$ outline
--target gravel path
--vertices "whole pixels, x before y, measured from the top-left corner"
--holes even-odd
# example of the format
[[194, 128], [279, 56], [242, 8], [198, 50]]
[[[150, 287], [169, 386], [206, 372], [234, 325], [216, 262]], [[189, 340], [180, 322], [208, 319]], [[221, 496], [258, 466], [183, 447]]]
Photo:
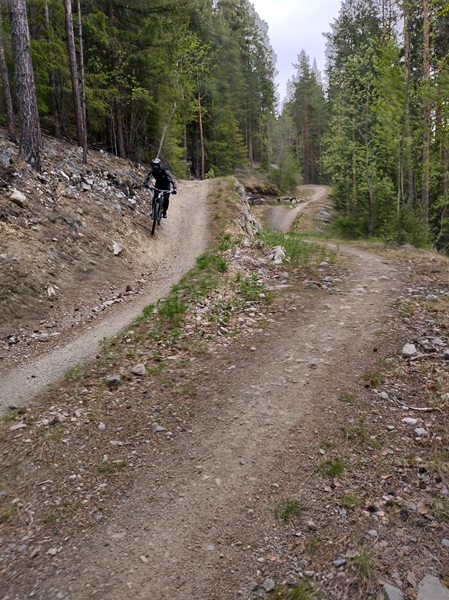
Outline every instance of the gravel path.
[[293, 223], [299, 214], [307, 208], [311, 204], [318, 201], [326, 195], [327, 191], [325, 187], [321, 186], [304, 186], [304, 189], [312, 190], [312, 194], [307, 201], [298, 205], [294, 209], [286, 206], [268, 208], [266, 214], [266, 218], [273, 228], [281, 232], [285, 233], [289, 231]]
[[126, 305], [120, 304], [110, 308], [105, 318], [90, 329], [86, 329], [70, 339], [60, 343], [40, 357], [11, 370], [2, 373], [0, 395], [0, 414], [4, 413], [8, 406], [22, 406], [46, 389], [48, 385], [62, 377], [68, 370], [92, 358], [97, 352], [99, 342], [104, 338], [114, 337], [130, 323], [148, 305], [163, 297], [188, 269], [192, 267], [196, 258], [205, 249], [207, 240], [207, 209], [206, 202], [210, 182], [182, 182], [179, 187], [179, 195], [171, 201], [168, 219], [157, 229], [154, 237], [148, 239], [148, 263], [152, 269], [152, 276], [139, 295]]
[[302, 488], [301, 456], [307, 456], [316, 441], [315, 435], [338, 409], [338, 398], [349, 381], [359, 378], [370, 364], [377, 331], [384, 325], [392, 293], [393, 280], [400, 277], [394, 267], [375, 255], [355, 249], [343, 248], [348, 257], [349, 277], [334, 295], [316, 294], [300, 286], [290, 297], [290, 308], [274, 316], [268, 328], [256, 334], [250, 341], [252, 352], [247, 345], [236, 345], [225, 355], [211, 360], [207, 371], [211, 384], [202, 386], [196, 400], [196, 419], [189, 431], [161, 439], [158, 453], [148, 454], [148, 462], [126, 497], [118, 501], [113, 518], [77, 539], [74, 548], [66, 550], [58, 563], [58, 570], [48, 578], [46, 598], [84, 599], [91, 596], [102, 599], [213, 600], [224, 600], [247, 596], [250, 581], [263, 582], [263, 563], [270, 551], [276, 553], [276, 541], [271, 529], [273, 496], [282, 499]]

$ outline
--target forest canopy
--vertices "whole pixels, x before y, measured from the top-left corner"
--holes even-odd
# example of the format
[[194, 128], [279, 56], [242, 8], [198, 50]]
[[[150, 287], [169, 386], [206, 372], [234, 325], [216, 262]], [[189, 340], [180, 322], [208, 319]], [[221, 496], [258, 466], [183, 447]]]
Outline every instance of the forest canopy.
[[43, 133], [78, 141], [86, 161], [89, 147], [103, 150], [144, 163], [158, 154], [178, 176], [188, 176], [187, 163], [199, 178], [233, 173], [238, 167], [257, 168], [258, 174], [276, 183], [280, 191], [294, 190], [298, 183], [331, 185], [338, 216], [336, 224], [340, 231], [351, 237], [369, 236], [421, 245], [432, 243], [444, 250], [449, 243], [448, 187], [449, 5], [443, 0], [344, 0], [327, 36], [327, 67], [322, 75], [304, 51], [299, 51], [286, 99], [280, 109], [275, 83], [276, 61], [265, 24], [248, 0], [33, 0], [10, 0], [0, 5], [1, 124], [8, 128], [10, 139], [19, 142], [19, 155], [39, 170], [39, 146]]

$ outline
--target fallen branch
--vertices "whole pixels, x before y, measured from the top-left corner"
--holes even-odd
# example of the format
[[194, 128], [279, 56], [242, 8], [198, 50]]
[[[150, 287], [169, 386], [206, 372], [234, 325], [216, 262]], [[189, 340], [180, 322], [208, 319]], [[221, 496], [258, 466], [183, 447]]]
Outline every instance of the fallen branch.
[[431, 412], [438, 411], [442, 413], [444, 412], [438, 407], [416, 407], [408, 406], [405, 402], [401, 400], [393, 394], [391, 393], [392, 397], [396, 400], [396, 402], [405, 408], [409, 410], [415, 411], [426, 412]]

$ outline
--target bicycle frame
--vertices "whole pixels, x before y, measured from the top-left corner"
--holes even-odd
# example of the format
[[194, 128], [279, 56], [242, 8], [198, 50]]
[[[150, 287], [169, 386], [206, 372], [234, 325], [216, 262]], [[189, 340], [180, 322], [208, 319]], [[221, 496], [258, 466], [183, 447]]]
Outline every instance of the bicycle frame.
[[163, 209], [163, 194], [169, 192], [168, 190], [161, 190], [152, 186], [151, 189], [153, 193], [152, 204], [151, 218], [153, 222], [151, 230], [151, 234], [154, 235], [156, 225], [156, 221], [160, 225]]

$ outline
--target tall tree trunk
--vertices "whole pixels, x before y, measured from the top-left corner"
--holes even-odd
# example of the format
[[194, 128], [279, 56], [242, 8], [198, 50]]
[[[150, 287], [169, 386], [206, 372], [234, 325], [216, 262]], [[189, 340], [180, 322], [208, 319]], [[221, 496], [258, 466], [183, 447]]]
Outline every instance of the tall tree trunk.
[[200, 141], [201, 155], [200, 174], [200, 178], [204, 180], [205, 172], [205, 165], [204, 142], [202, 117], [201, 96], [202, 95], [198, 94], [198, 115], [199, 127]]
[[8, 134], [10, 142], [16, 143], [17, 139], [14, 118], [14, 114], [9, 80], [9, 76], [6, 62], [4, 54], [4, 49], [2, 31], [2, 18], [0, 12], [0, 67], [2, 75], [7, 114], [8, 126]]
[[356, 216], [357, 194], [357, 170], [356, 147], [356, 134], [355, 125], [353, 122], [352, 137], [353, 148], [352, 159], [352, 187], [351, 208], [351, 212], [352, 216]]
[[77, 61], [76, 56], [72, 9], [71, 0], [65, 0], [66, 14], [66, 23], [68, 50], [72, 84], [72, 92], [77, 130], [77, 136], [78, 144], [83, 150], [83, 162], [87, 163], [87, 139], [84, 127], [80, 90], [79, 85]]
[[[120, 86], [117, 75], [117, 54], [113, 43], [111, 47], [111, 63], [113, 75], [113, 82], [117, 92], [117, 97], [113, 100], [116, 125], [117, 145], [118, 155], [122, 158], [126, 157], [123, 128], [123, 119], [121, 103], [119, 98], [120, 92]], [[115, 18], [113, 2], [112, 0], [108, 0], [109, 21], [111, 29], [114, 27], [114, 22]]]
[[40, 171], [41, 167], [39, 147], [42, 141], [35, 86], [33, 67], [30, 52], [30, 42], [26, 4], [25, 0], [10, 0], [11, 28], [17, 96], [20, 100], [18, 108], [20, 131], [19, 157], [25, 160], [35, 170]]
[[[57, 103], [57, 90], [55, 74], [52, 68], [49, 73], [49, 79], [51, 94], [51, 105], [54, 124], [54, 134], [57, 140], [61, 139], [61, 123], [60, 116]], [[49, 9], [48, 5], [48, 1], [46, 0], [45, 5], [45, 17], [47, 34], [50, 42], [52, 41], [51, 30], [51, 22]]]
[[[407, 172], [407, 204], [409, 209], [413, 209], [414, 201], [414, 192], [413, 173], [411, 151], [411, 138], [410, 115], [410, 86], [411, 72], [410, 49], [410, 8], [407, 0], [404, 3], [404, 46], [405, 80], [404, 132], [403, 133], [403, 142], [402, 146], [403, 154], [403, 162], [402, 169], [406, 168]], [[403, 192], [403, 200], [405, 200], [405, 193]], [[404, 180], [404, 175], [401, 176]]]
[[81, 106], [83, 125], [84, 135], [85, 137], [86, 151], [87, 153], [87, 125], [86, 102], [85, 70], [84, 67], [83, 39], [82, 23], [81, 10], [81, 4], [80, 0], [78, 0], [77, 8], [78, 14], [78, 33], [79, 45], [80, 67], [81, 89]]
[[423, 0], [423, 71], [424, 87], [423, 110], [423, 156], [422, 197], [422, 207], [424, 220], [427, 224], [429, 213], [429, 185], [430, 163], [430, 114], [431, 110], [430, 95], [430, 38], [429, 15], [429, 0]]

